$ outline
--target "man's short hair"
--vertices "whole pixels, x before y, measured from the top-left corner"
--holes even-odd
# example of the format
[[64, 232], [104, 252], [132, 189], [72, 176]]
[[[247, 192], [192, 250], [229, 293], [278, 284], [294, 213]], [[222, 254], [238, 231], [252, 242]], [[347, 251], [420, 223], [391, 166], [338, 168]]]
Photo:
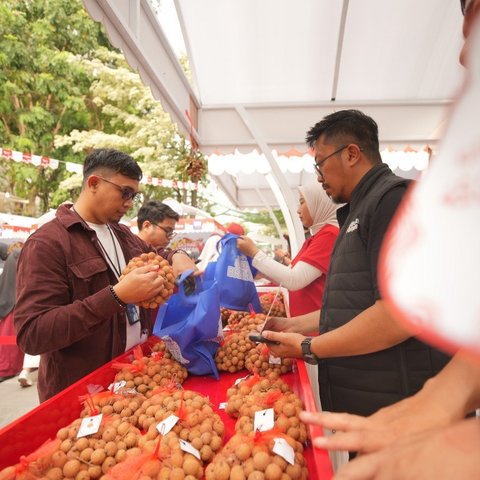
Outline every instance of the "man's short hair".
[[379, 150], [378, 129], [377, 123], [369, 116], [358, 110], [351, 109], [338, 111], [328, 115], [315, 125], [307, 132], [306, 141], [309, 146], [313, 148], [317, 140], [322, 136], [324, 142], [335, 144], [339, 149], [343, 144], [355, 143], [367, 153], [367, 157], [374, 163], [381, 163], [382, 161]]
[[135, 160], [129, 154], [112, 149], [95, 149], [86, 157], [83, 168], [83, 180], [85, 182], [89, 175], [96, 173], [103, 173], [103, 175], [113, 174], [114, 175], [118, 173], [129, 178], [140, 181], [142, 177], [142, 170]]
[[143, 223], [148, 220], [152, 223], [157, 223], [161, 222], [166, 218], [170, 218], [178, 221], [180, 217], [178, 213], [173, 210], [172, 208], [158, 200], [148, 200], [139, 210], [137, 216], [137, 223], [139, 231], [141, 231], [143, 227]]
[[462, 14], [465, 15], [466, 0], [460, 0]]

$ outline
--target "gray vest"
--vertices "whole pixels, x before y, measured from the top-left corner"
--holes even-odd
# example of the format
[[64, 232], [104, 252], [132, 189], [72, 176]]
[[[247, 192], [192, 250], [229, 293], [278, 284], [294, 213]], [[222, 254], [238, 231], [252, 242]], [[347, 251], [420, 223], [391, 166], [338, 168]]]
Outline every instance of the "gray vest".
[[[448, 362], [448, 357], [414, 338], [410, 338], [397, 346], [371, 354], [322, 360], [319, 365], [319, 378], [322, 406], [323, 410], [340, 411], [364, 415], [369, 415], [381, 408], [413, 394], [421, 388], [424, 382], [438, 372]], [[367, 241], [374, 213], [381, 199], [387, 192], [400, 185], [407, 185], [409, 181], [393, 174], [386, 164], [382, 164], [371, 169], [362, 179], [353, 192], [351, 203], [340, 210], [338, 215], [347, 214], [334, 248], [327, 277], [320, 322], [320, 332], [324, 333], [338, 328], [347, 323], [360, 313], [375, 303], [374, 291], [367, 252]]]

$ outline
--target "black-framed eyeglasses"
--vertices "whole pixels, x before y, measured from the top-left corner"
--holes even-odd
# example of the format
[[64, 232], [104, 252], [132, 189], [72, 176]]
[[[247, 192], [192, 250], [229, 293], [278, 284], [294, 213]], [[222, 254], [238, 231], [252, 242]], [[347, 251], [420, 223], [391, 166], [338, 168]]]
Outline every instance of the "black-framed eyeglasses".
[[140, 194], [141, 193], [136, 191], [130, 187], [124, 186], [119, 185], [111, 181], [104, 178], [105, 177], [98, 176], [100, 179], [115, 186], [121, 192], [122, 200], [127, 201], [131, 200], [134, 201], [138, 199]]
[[318, 163], [314, 163], [314, 168], [318, 175], [322, 177], [323, 179], [323, 174], [321, 170], [322, 167], [325, 162], [330, 158], [344, 150], [344, 149], [348, 147], [348, 143], [327, 156], [319, 162]]
[[151, 224], [156, 226], [165, 232], [167, 238], [170, 239], [171, 239], [176, 236], [176, 232], [170, 229], [168, 229], [154, 222], [150, 222]]

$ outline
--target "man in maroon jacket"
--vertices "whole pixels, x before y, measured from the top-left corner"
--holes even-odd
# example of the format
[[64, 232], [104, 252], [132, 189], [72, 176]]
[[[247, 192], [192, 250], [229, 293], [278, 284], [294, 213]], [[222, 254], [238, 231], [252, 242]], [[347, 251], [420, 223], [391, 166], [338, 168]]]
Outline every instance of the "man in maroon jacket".
[[[151, 332], [153, 322], [150, 311], [144, 311], [134, 305], [157, 295], [164, 286], [156, 271], [159, 266], [148, 266], [137, 269], [120, 279], [121, 272], [130, 259], [153, 249], [124, 226], [118, 223], [131, 207], [137, 195], [142, 172], [137, 163], [127, 154], [115, 150], [101, 149], [89, 154], [84, 163], [82, 192], [74, 205], [63, 205], [58, 208], [55, 219], [44, 225], [27, 240], [19, 259], [17, 279], [17, 303], [15, 311], [15, 322], [18, 344], [24, 352], [34, 355], [41, 355], [38, 383], [40, 401], [44, 401], [129, 348], [145, 340]], [[183, 252], [163, 250], [159, 252], [173, 265], [175, 275], [195, 266], [193, 261]]]

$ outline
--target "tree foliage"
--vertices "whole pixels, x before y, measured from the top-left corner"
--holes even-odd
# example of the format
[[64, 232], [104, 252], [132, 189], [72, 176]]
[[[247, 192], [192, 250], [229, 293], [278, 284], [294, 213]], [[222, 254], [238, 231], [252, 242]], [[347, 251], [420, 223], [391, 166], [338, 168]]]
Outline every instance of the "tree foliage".
[[[70, 62], [73, 53], [84, 54], [103, 45], [108, 45], [108, 41], [99, 25], [91, 21], [79, 1], [65, 0], [31, 0], [27, 1], [13, 0], [2, 0], [0, 8], [0, 144], [18, 150], [58, 158], [69, 161], [81, 161], [81, 155], [76, 155], [69, 149], [56, 149], [54, 145], [55, 135], [68, 133], [74, 127], [87, 127], [90, 123], [90, 114], [84, 100], [88, 94], [90, 81], [83, 68]], [[30, 199], [32, 214], [36, 198], [40, 198], [42, 211], [47, 210], [51, 191], [56, 189], [64, 174], [64, 167], [56, 170], [38, 168], [20, 163], [0, 162], [1, 174], [7, 179], [10, 193]]]
[[[145, 175], [169, 179], [188, 180], [189, 160], [203, 158], [200, 153], [192, 149], [188, 141], [177, 133], [169, 117], [142, 82], [138, 74], [132, 71], [121, 54], [112, 48], [100, 25], [91, 20], [79, 0], [3, 0], [0, 6], [0, 146], [59, 159], [65, 161], [81, 163], [90, 149], [104, 147], [117, 148], [131, 154], [141, 165]], [[31, 204], [30, 214], [34, 214], [35, 203], [39, 201], [41, 212], [79, 194], [80, 179], [69, 175], [63, 163], [57, 170], [39, 168], [21, 163], [0, 161], [0, 172], [4, 179], [2, 187], [12, 194], [29, 199]], [[144, 186], [145, 197], [165, 198], [172, 195], [183, 201], [191, 200], [184, 191]], [[205, 181], [205, 170], [197, 179]]]

